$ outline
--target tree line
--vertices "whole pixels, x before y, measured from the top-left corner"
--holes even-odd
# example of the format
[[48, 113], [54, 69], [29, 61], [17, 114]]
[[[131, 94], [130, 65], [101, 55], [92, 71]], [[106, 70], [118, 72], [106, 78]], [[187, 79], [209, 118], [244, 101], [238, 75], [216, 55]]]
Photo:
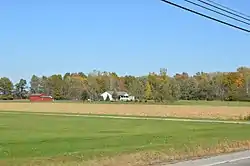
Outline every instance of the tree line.
[[55, 74], [50, 76], [43, 76], [41, 77], [33, 75], [30, 81], [30, 85], [28, 88], [26, 80], [22, 79], [15, 84], [11, 82], [9, 78], [5, 77], [0, 77], [0, 99], [4, 100], [15, 99], [23, 99], [27, 98], [29, 94], [38, 93], [43, 93], [47, 95], [51, 95], [55, 100], [85, 100], [89, 99], [94, 100], [100, 100], [100, 94], [106, 91], [112, 90], [115, 91], [126, 91], [131, 95], [135, 96], [138, 101], [147, 101], [152, 100], [158, 102], [163, 102], [181, 100], [212, 100], [235, 101], [250, 101], [249, 86], [250, 88], [250, 68], [245, 67], [241, 67], [233, 72], [215, 72], [211, 73], [199, 72], [194, 75], [190, 75], [186, 72], [178, 73], [171, 77], [167, 73], [167, 69], [162, 68], [158, 73], [152, 72], [147, 75], [138, 77], [129, 75], [125, 76], [119, 76], [114, 72], [104, 72], [96, 71], [86, 74], [82, 72], [74, 73], [67, 73], [63, 75], [59, 74]]

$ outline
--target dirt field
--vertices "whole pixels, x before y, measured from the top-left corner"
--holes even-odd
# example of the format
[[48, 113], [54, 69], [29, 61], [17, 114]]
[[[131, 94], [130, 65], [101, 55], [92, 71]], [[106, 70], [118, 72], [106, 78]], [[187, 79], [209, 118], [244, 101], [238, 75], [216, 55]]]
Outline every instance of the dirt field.
[[81, 113], [104, 114], [111, 114], [124, 115], [147, 116], [168, 116], [175, 117], [196, 118], [231, 119], [239, 119], [244, 117], [250, 114], [250, 107], [231, 107], [199, 106], [177, 106], [155, 105], [132, 105], [124, 104], [126, 105], [106, 104], [91, 104], [69, 103], [0, 103], [0, 111], [20, 111], [43, 112], [51, 112], [74, 113]]

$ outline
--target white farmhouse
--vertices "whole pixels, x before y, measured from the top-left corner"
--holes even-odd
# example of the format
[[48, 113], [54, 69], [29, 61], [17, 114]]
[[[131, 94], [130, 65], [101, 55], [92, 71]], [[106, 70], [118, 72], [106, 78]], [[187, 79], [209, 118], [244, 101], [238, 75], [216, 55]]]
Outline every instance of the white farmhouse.
[[[118, 100], [123, 101], [132, 101], [134, 100], [134, 96], [128, 96], [130, 95], [126, 92], [121, 92], [119, 91], [117, 92]], [[110, 101], [114, 101], [113, 97], [112, 96], [114, 92], [115, 91], [107, 91], [103, 93], [102, 92], [101, 97], [102, 97], [105, 102], [109, 96]]]
[[102, 92], [101, 97], [102, 97], [105, 102], [109, 96], [109, 98], [111, 101], [113, 100], [112, 95], [113, 94], [111, 94], [107, 91], [103, 93]]

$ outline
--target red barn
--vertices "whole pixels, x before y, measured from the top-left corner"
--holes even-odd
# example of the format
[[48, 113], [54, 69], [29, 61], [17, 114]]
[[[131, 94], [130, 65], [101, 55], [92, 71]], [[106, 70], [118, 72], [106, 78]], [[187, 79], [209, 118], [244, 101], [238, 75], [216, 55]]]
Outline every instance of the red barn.
[[47, 96], [44, 94], [32, 94], [29, 96], [29, 100], [32, 102], [52, 102], [53, 101], [53, 97], [49, 96]]

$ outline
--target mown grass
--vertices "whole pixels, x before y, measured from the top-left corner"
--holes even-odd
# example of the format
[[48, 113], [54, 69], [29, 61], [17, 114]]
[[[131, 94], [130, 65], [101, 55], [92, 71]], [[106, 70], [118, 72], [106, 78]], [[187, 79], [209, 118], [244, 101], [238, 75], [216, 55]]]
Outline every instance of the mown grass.
[[117, 119], [95, 118], [73, 117], [46, 116], [30, 114], [18, 115], [4, 113], [0, 115], [0, 165], [7, 165], [10, 163], [20, 164], [36, 159], [59, 158], [56, 162], [60, 162], [60, 158], [71, 162], [78, 161], [89, 160], [107, 156], [111, 157], [123, 154], [139, 153], [146, 151], [168, 152], [171, 148], [179, 152], [184, 153], [189, 149], [194, 149], [198, 146], [207, 147], [213, 147], [226, 140], [229, 142], [238, 141], [250, 140], [250, 125], [205, 123], [189, 122], [157, 121], [153, 120], [139, 120]]

